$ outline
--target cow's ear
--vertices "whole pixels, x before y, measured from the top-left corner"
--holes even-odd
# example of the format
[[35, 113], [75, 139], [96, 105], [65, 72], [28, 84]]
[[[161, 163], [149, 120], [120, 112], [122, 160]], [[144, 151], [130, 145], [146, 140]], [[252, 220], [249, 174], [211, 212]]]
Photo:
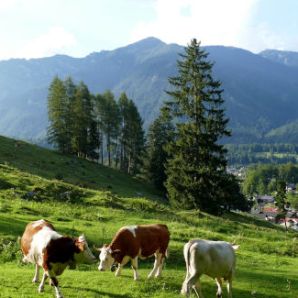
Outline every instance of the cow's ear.
[[80, 236], [79, 237], [77, 240], [79, 242], [86, 242], [86, 238], [84, 234], [83, 234]]
[[77, 238], [76, 238], [74, 243], [75, 243], [76, 248], [81, 252], [85, 250], [85, 241], [83, 241], [79, 238], [81, 237]]
[[120, 254], [121, 252], [121, 250], [120, 249], [116, 249], [111, 252], [112, 257], [114, 257]]

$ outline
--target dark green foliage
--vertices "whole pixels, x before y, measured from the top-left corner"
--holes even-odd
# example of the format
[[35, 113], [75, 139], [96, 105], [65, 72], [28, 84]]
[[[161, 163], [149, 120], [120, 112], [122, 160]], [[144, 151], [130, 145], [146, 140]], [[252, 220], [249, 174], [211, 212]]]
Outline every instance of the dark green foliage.
[[281, 212], [285, 212], [286, 200], [286, 182], [282, 180], [278, 180], [277, 182], [276, 189], [275, 201], [276, 205], [280, 211]]
[[229, 165], [248, 165], [260, 163], [265, 164], [278, 164], [293, 163], [297, 161], [298, 151], [298, 146], [294, 144], [258, 144], [241, 144], [237, 145], [233, 144], [226, 144], [225, 146], [228, 151], [227, 157]]
[[228, 120], [224, 114], [221, 84], [212, 78], [212, 65], [207, 59], [208, 54], [200, 48], [200, 44], [194, 39], [181, 56], [181, 60], [178, 61], [178, 75], [169, 79], [172, 89], [169, 93], [171, 100], [167, 104], [176, 123], [176, 139], [168, 147], [168, 151], [171, 156], [168, 162], [166, 171], [167, 175], [166, 187], [169, 195], [170, 202], [174, 205], [185, 208], [199, 208], [214, 213], [218, 213], [228, 200], [224, 187], [226, 180], [226, 149], [218, 142], [222, 137], [231, 135], [226, 127]]
[[286, 181], [286, 183], [298, 183], [298, 166], [288, 163], [290, 164], [278, 165], [259, 165], [249, 168], [246, 174], [246, 177], [243, 183], [243, 192], [247, 195], [273, 193], [271, 192], [277, 191], [277, 183], [279, 180]]
[[91, 95], [86, 85], [82, 82], [76, 86], [70, 77], [63, 81], [56, 76], [50, 85], [48, 99], [48, 112], [50, 124], [48, 131], [48, 139], [60, 152], [65, 153], [77, 154], [78, 156], [92, 158], [96, 158], [97, 156], [95, 151], [98, 147], [98, 136], [96, 130], [96, 123], [93, 116], [93, 108], [91, 100]]
[[100, 158], [102, 165], [106, 156], [108, 161], [108, 166], [120, 167], [122, 171], [133, 175], [139, 172], [142, 165], [145, 141], [143, 127], [143, 122], [136, 106], [132, 100], [127, 98], [125, 92], [120, 96], [119, 103], [115, 100], [113, 93], [110, 91], [95, 96], [90, 93], [87, 86], [82, 82], [76, 86], [72, 81], [70, 77], [63, 82], [59, 78], [55, 78], [51, 85], [48, 100], [50, 122], [49, 133], [49, 141], [53, 144], [63, 153], [75, 154], [81, 157], [93, 160], [97, 160]]
[[149, 128], [147, 139], [147, 156], [145, 166], [146, 174], [149, 180], [161, 191], [166, 192], [164, 184], [167, 178], [165, 170], [166, 163], [169, 157], [169, 153], [167, 152], [166, 147], [169, 143], [173, 141], [174, 133], [174, 126], [167, 107], [161, 108], [161, 113], [159, 117], [153, 122]]
[[69, 101], [64, 83], [57, 77], [55, 77], [52, 82], [49, 88], [48, 101], [48, 114], [50, 125], [48, 129], [48, 138], [49, 142], [53, 144], [57, 147], [59, 151], [65, 153], [69, 152], [70, 148], [70, 143], [71, 141], [69, 137], [69, 129], [68, 116], [70, 112], [69, 107]]
[[135, 174], [140, 171], [140, 167], [142, 164], [142, 158], [144, 151], [145, 138], [144, 140], [143, 122], [136, 106], [132, 100], [127, 98], [126, 94], [122, 93], [119, 99], [118, 105], [120, 112], [120, 131], [119, 144], [120, 146], [119, 151], [120, 169], [125, 172], [131, 174]]

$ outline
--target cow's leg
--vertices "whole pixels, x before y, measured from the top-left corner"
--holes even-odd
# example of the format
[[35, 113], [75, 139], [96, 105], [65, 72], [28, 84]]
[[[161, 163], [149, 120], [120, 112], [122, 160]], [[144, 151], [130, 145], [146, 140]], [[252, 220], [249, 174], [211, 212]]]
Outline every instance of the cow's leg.
[[160, 260], [159, 254], [157, 253], [155, 253], [155, 259], [154, 266], [151, 272], [149, 273], [148, 278], [152, 278], [156, 273], [159, 266]]
[[159, 259], [159, 265], [157, 271], [155, 275], [155, 277], [161, 277], [163, 267], [164, 259], [164, 255], [160, 254]]
[[37, 283], [39, 279], [39, 269], [40, 267], [37, 263], [35, 266], [35, 274], [32, 280], [33, 283]]
[[228, 297], [231, 298], [232, 298], [232, 276], [230, 276], [227, 280], [227, 287]]
[[139, 279], [138, 270], [137, 272], [138, 266], [138, 257], [136, 257], [131, 260], [132, 266], [132, 268], [134, 272], [134, 280], [138, 280]]
[[41, 282], [38, 288], [38, 290], [40, 293], [44, 291], [44, 285], [46, 280], [48, 276], [46, 272], [44, 272], [43, 275]]
[[115, 276], [120, 276], [121, 275], [122, 265], [119, 263], [115, 273]]
[[204, 298], [201, 291], [200, 279], [199, 281], [200, 275], [196, 272], [189, 274], [189, 276], [184, 282], [183, 287], [181, 291], [182, 294], [186, 294], [188, 298], [190, 295], [191, 289], [193, 289], [196, 294], [198, 298]]
[[200, 281], [199, 277], [196, 278], [198, 278], [195, 284], [195, 285], [192, 286], [193, 289], [197, 296], [197, 297], [202, 298], [204, 298], [202, 293]]
[[52, 280], [52, 285], [53, 285], [55, 290], [56, 298], [63, 298], [62, 294], [61, 293], [58, 285], [58, 281], [56, 277], [54, 276], [50, 276], [51, 282]]
[[215, 278], [216, 284], [217, 282], [218, 289], [216, 295], [217, 298], [222, 298], [222, 281], [220, 277], [219, 278]]
[[129, 257], [125, 256], [122, 261], [122, 262], [118, 264], [118, 267], [115, 273], [115, 276], [120, 276], [121, 274], [122, 268], [126, 263], [127, 265], [127, 263], [130, 259]]

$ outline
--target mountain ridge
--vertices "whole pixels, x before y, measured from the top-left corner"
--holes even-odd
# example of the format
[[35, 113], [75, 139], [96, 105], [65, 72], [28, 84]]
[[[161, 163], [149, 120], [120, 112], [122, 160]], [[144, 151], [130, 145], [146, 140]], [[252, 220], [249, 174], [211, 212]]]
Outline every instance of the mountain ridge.
[[[34, 59], [15, 59], [0, 61], [0, 134], [30, 140], [46, 137], [47, 117], [46, 103], [48, 86], [55, 75], [64, 78], [70, 75], [77, 82], [83, 80], [87, 85], [92, 93], [101, 93], [110, 88], [117, 98], [121, 92], [126, 92], [136, 103], [147, 127], [156, 116], [162, 103], [167, 97], [165, 90], [169, 88], [168, 77], [177, 74], [176, 65], [179, 53], [183, 53], [183, 47], [176, 44], [167, 44], [157, 38], [151, 37], [123, 47], [109, 51], [94, 52], [82, 58], [76, 58], [65, 55], [57, 55], [50, 57]], [[230, 120], [230, 127], [234, 133], [231, 142], [240, 143], [273, 141], [271, 131], [297, 120], [298, 108], [297, 96], [298, 92], [298, 68], [277, 61], [262, 52], [258, 55], [237, 47], [214, 46], [207, 46], [203, 47], [209, 54], [208, 59], [214, 63], [213, 72], [214, 77], [222, 82], [227, 113]], [[298, 141], [298, 132], [294, 139]]]

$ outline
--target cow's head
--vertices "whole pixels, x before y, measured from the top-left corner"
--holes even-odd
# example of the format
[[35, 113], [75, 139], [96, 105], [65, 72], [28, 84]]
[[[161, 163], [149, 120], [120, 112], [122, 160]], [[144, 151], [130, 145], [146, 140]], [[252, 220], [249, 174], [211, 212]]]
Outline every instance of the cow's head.
[[96, 257], [94, 256], [89, 248], [88, 244], [84, 235], [81, 235], [81, 236], [75, 239], [75, 245], [77, 249], [75, 254], [74, 257], [76, 262], [81, 263], [88, 263], [90, 264], [96, 262]]
[[118, 256], [120, 253], [120, 249], [112, 250], [109, 246], [105, 245], [100, 249], [99, 262], [98, 271], [104, 271], [110, 268], [111, 270], [115, 267], [113, 266], [115, 262], [118, 262]]

